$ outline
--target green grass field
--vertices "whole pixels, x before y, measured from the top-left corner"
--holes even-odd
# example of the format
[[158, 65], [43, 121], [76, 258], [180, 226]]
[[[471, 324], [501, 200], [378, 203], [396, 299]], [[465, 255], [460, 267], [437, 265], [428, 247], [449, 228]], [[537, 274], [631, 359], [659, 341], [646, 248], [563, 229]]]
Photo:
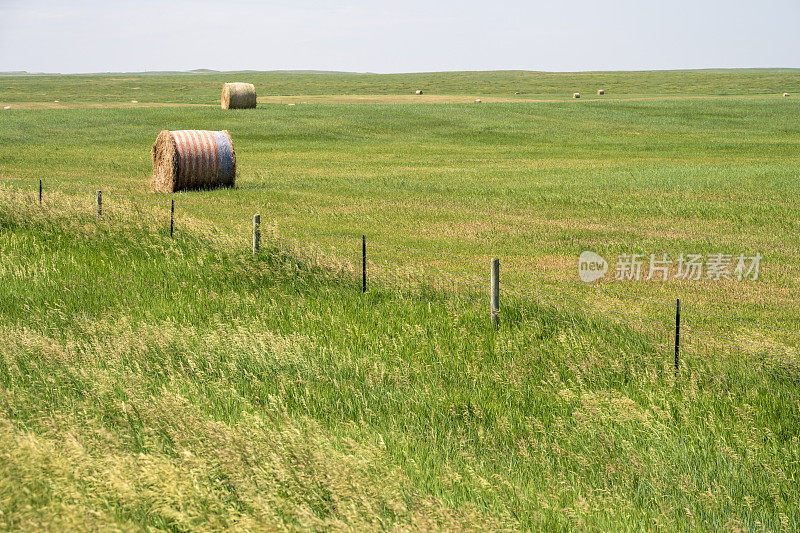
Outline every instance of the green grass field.
[[[797, 375], [795, 365], [748, 345], [796, 351], [800, 326], [797, 304], [800, 215], [800, 72], [759, 70], [632, 73], [444, 73], [392, 75], [277, 73], [0, 77], [0, 180], [5, 180], [1, 211], [0, 355], [0, 528], [249, 529], [295, 528], [796, 530], [800, 525]], [[668, 344], [674, 308], [510, 269], [517, 267], [576, 282], [578, 254], [590, 249], [613, 261], [618, 254], [741, 253], [763, 255], [759, 281], [604, 281], [602, 288], [669, 303], [682, 298], [686, 326], [731, 338], [727, 351], [706, 353], [696, 345], [676, 378], [669, 347], [654, 347], [640, 326], [588, 316], [547, 300], [534, 305], [505, 296], [500, 329], [489, 327], [485, 291], [404, 283], [370, 266], [371, 291], [361, 296], [356, 285], [357, 263], [302, 252], [293, 239], [358, 254], [361, 242], [292, 230], [287, 226], [370, 239], [369, 257], [487, 277], [489, 257], [501, 258], [502, 281], [665, 323], [664, 344]], [[236, 147], [239, 170], [236, 189], [176, 194], [178, 239], [166, 235], [169, 196], [149, 193], [150, 146], [161, 129], [229, 129]], [[262, 104], [255, 110], [224, 112], [215, 105], [222, 80], [255, 81]], [[262, 214], [265, 252], [255, 259], [249, 252], [252, 214]], [[378, 245], [373, 240], [466, 257], [476, 263]], [[104, 219], [94, 218], [94, 189], [104, 190]], [[45, 206], [34, 201], [39, 178], [45, 181]], [[485, 104], [446, 102], [457, 96], [485, 98]], [[208, 223], [233, 227], [231, 237], [209, 230]], [[419, 104], [406, 96], [417, 87], [427, 92]], [[119, 194], [159, 203], [133, 205]], [[515, 307], [525, 304], [534, 317], [524, 318]]]

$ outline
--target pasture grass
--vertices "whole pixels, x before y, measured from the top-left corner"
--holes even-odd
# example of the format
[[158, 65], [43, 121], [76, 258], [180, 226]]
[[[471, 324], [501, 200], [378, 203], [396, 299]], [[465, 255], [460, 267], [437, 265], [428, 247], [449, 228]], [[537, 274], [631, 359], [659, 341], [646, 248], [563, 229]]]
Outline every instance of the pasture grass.
[[[630, 73], [436, 73], [398, 76], [304, 73], [275, 73], [0, 77], [0, 146], [0, 347], [0, 528], [25, 529], [296, 529], [703, 529], [798, 530], [797, 365], [775, 349], [797, 352], [800, 161], [800, 101], [777, 95], [800, 92], [800, 74], [795, 70]], [[177, 239], [168, 238], [169, 196], [149, 193], [150, 146], [161, 129], [229, 129], [240, 164], [236, 188], [175, 194]], [[614, 263], [618, 254], [741, 253], [763, 255], [759, 281], [614, 281], [611, 272], [597, 289], [577, 284], [577, 255], [589, 248]], [[215, 107], [221, 83], [233, 77], [259, 86], [260, 108], [227, 113]], [[501, 326], [496, 331], [487, 324], [488, 260], [501, 258]], [[684, 357], [677, 378], [672, 369], [673, 302], [683, 301]], [[357, 279], [361, 235], [368, 237], [370, 291], [361, 296]], [[252, 214], [263, 216], [264, 254], [249, 253]], [[104, 217], [94, 218], [94, 190], [104, 190]], [[44, 179], [45, 205], [34, 205], [38, 179]], [[535, 290], [536, 301], [510, 294]], [[713, 350], [721, 335], [728, 349]]]
[[800, 527], [798, 483], [800, 406], [789, 383], [764, 374], [755, 387], [684, 370], [676, 378], [668, 355], [636, 342], [637, 331], [626, 331], [631, 341], [609, 334], [613, 327], [590, 329], [580, 316], [538, 314], [524, 321], [508, 309], [498, 330], [489, 326], [483, 308], [450, 293], [376, 283], [363, 295], [354, 280], [321, 263], [266, 243], [262, 254], [253, 256], [237, 237], [209, 233], [202, 221], [182, 220], [182, 233], [173, 238], [144, 212], [121, 203], [99, 221], [76, 198], [53, 192], [40, 208], [31, 194], [5, 189], [0, 199], [0, 427], [0, 527], [11, 529], [118, 529], [209, 530], [229, 528], [437, 529], [792, 530]]
[[296, 72], [228, 72], [137, 74], [123, 73], [73, 75], [0, 75], [0, 102], [85, 102], [104, 103], [137, 101], [170, 103], [219, 104], [222, 83], [237, 80], [255, 83], [258, 95], [412, 95], [419, 88], [427, 95], [509, 96], [524, 99], [534, 96], [570, 99], [575, 91], [592, 98], [598, 89], [604, 89], [608, 97], [619, 95], [779, 95], [785, 92], [800, 93], [800, 69], [722, 69], [712, 70], [629, 72], [546, 72], [524, 71], [450, 72], [387, 74]]
[[[508, 269], [517, 266], [576, 282], [578, 254], [590, 248], [612, 263], [605, 282], [616, 290], [669, 303], [680, 297], [686, 307], [796, 330], [800, 328], [797, 306], [800, 211], [794, 198], [800, 194], [800, 100], [778, 96], [771, 84], [778, 83], [791, 92], [800, 79], [798, 72], [757, 70], [594, 74], [480, 73], [436, 73], [452, 94], [469, 94], [480, 81], [501, 95], [508, 80], [590, 80], [597, 85], [608, 75], [644, 99], [616, 98], [607, 82], [608, 99], [472, 104], [335, 104], [261, 105], [258, 109], [228, 112], [210, 106], [219, 81], [229, 75], [127, 75], [123, 81], [155, 91], [141, 102], [178, 101], [177, 95], [191, 95], [190, 87], [208, 92], [208, 107], [13, 109], [0, 113], [0, 179], [21, 180], [20, 186], [35, 187], [41, 177], [47, 186], [78, 188], [89, 202], [97, 187], [111, 193], [147, 196], [168, 205], [168, 197], [149, 194], [150, 147], [160, 129], [229, 129], [238, 153], [237, 189], [176, 194], [178, 210], [198, 208], [238, 218], [234, 220], [193, 212], [211, 221], [247, 227], [254, 212], [267, 222], [409, 246], [482, 260], [483, 267], [382, 247], [369, 250], [376, 257], [450, 269], [462, 274], [486, 276], [489, 257], [500, 257], [506, 281], [572, 293], [579, 298], [668, 320], [671, 310], [643, 306], [635, 300], [614, 301], [601, 292], [576, 289], [567, 284], [541, 285], [544, 280]], [[611, 279], [617, 256], [632, 253], [676, 258], [681, 253], [763, 255], [761, 277], [757, 282], [713, 281], [622, 282]], [[367, 78], [352, 75], [268, 73], [252, 75], [252, 80], [280, 80], [284, 89], [259, 93], [354, 94], [338, 98], [399, 98], [397, 80], [414, 78], [377, 76], [383, 90], [353, 82]], [[8, 99], [56, 99], [58, 91], [72, 91], [79, 102], [101, 101], [118, 75], [88, 77], [5, 77]], [[773, 333], [687, 314], [705, 328], [713, 327], [740, 339], [762, 341]], [[347, 241], [313, 236], [314, 242], [359, 251]], [[778, 334], [778, 342], [787, 346], [798, 341]], [[665, 83], [685, 92], [665, 91]], [[309, 237], [296, 231], [291, 238]]]

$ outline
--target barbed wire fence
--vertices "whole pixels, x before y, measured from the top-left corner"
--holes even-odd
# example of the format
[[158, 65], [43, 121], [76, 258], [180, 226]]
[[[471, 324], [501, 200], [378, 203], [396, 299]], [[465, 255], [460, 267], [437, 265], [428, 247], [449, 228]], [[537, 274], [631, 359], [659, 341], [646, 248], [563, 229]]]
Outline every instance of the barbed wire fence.
[[[729, 388], [731, 384], [783, 397], [800, 407], [800, 354], [795, 347], [800, 331], [737, 318], [681, 305], [681, 301], [667, 302], [562, 278], [531, 269], [503, 264], [504, 272], [517, 275], [511, 281], [501, 280], [499, 258], [485, 260], [370, 239], [366, 237], [313, 230], [274, 221], [262, 224], [259, 213], [248, 219], [176, 202], [174, 197], [164, 201], [99, 190], [93, 191], [93, 201], [87, 196], [91, 191], [46, 184], [40, 179], [33, 186], [39, 204], [45, 203], [47, 190], [53, 189], [87, 200], [87, 207], [93, 204], [98, 218], [108, 218], [119, 202], [127, 202], [134, 217], [160, 228], [173, 239], [189, 227], [211, 238], [222, 235], [245, 247], [251, 242], [254, 255], [262, 252], [262, 240], [291, 255], [350, 281], [363, 293], [372, 285], [405, 289], [409, 297], [426, 298], [426, 291], [445, 292], [463, 306], [483, 312], [496, 328], [503, 321], [513, 327], [530, 328], [541, 336], [549, 330], [570, 328], [580, 330], [587, 339], [610, 350], [636, 351], [636, 363], [673, 371], [676, 377], [685, 374], [723, 388]], [[782, 333], [792, 338], [791, 348], [773, 346], [693, 326], [693, 315], [726, 323], [728, 331], [744, 326]], [[576, 298], [562, 287], [576, 287], [621, 299], [629, 299], [654, 308], [650, 317]], [[32, 185], [30, 179], [0, 179], [2, 183], [23, 184], [23, 190]], [[390, 252], [418, 258], [414, 261], [397, 260]], [[463, 272], [465, 265], [480, 272]], [[212, 220], [199, 218], [191, 213], [200, 214]], [[536, 279], [547, 282], [535, 284]]]

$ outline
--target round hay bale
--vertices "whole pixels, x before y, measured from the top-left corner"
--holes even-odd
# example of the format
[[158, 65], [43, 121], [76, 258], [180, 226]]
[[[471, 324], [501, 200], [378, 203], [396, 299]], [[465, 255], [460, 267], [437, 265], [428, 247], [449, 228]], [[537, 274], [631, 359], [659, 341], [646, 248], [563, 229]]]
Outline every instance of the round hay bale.
[[257, 104], [257, 99], [254, 85], [249, 83], [225, 83], [222, 90], [221, 105], [222, 109], [238, 109], [255, 108]]
[[517, 91], [513, 94], [518, 95], [522, 94], [518, 91]]
[[580, 93], [576, 92], [574, 93], [573, 94], [573, 98], [577, 99], [581, 97]]
[[416, 90], [415, 93], [417, 95], [422, 95], [423, 93], [423, 91], [421, 90]]
[[605, 93], [605, 91], [603, 89], [599, 89], [597, 92], [598, 95], [604, 95]]
[[475, 103], [482, 103], [481, 99], [477, 99], [476, 98]]
[[790, 96], [789, 93], [783, 93], [783, 97], [788, 97]]
[[181, 190], [216, 188], [222, 186], [235, 186], [236, 157], [231, 137], [227, 131], [182, 130], [178, 131], [163, 130], [158, 136], [152, 148], [153, 171], [152, 184], [154, 190], [160, 192], [173, 192]]

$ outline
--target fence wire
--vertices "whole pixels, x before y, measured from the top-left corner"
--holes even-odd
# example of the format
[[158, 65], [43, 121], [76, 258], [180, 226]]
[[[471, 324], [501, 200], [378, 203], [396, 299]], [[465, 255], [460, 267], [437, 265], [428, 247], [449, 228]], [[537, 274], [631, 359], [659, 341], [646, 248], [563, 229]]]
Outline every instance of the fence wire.
[[[484, 274], [464, 273], [441, 267], [440, 261], [452, 268], [455, 264], [488, 267], [489, 261], [348, 235], [302, 228], [273, 221], [260, 223], [261, 247], [274, 246], [326, 271], [346, 276], [350, 283], [361, 285], [365, 270], [370, 287], [377, 283], [382, 288], [401, 291], [408, 298], [427, 298], [425, 290], [437, 290], [473, 309], [485, 309], [489, 317], [490, 278]], [[559, 289], [505, 282], [498, 282], [504, 288], [500, 314], [513, 327], [533, 327], [540, 336], [553, 327], [581, 331], [585, 341], [629, 356], [633, 345], [638, 347], [636, 357], [627, 359], [631, 364], [670, 364], [678, 341], [673, 321], [614, 309], [553, 292]], [[680, 333], [679, 360], [680, 370], [718, 380], [725, 380], [756, 388], [798, 397], [786, 389], [800, 384], [800, 353], [688, 326], [692, 313], [796, 335], [800, 331], [736, 318], [686, 306]], [[171, 231], [173, 236], [195, 231], [213, 238], [217, 236], [252, 242], [253, 228], [251, 219], [177, 203], [174, 213], [170, 213], [173, 197], [159, 200], [103, 190], [103, 218], [112, 215], [145, 222], [145, 226], [160, 232]], [[674, 304], [554, 276], [531, 269], [505, 265], [509, 271], [657, 305], [661, 311], [675, 309]], [[350, 243], [361, 241], [369, 247], [366, 258], [359, 247], [338, 246], [280, 235], [280, 230]], [[94, 203], [96, 190], [50, 185], [42, 182], [42, 198], [50, 203], [47, 192], [53, 190], [69, 193], [70, 199], [83, 196]], [[436, 262], [405, 261], [375, 253], [376, 249], [434, 258]], [[29, 190], [16, 184], [28, 184], [36, 197], [40, 182], [22, 178], [2, 178], [0, 183], [9, 183], [14, 190]], [[225, 222], [188, 217], [186, 211], [223, 218]]]

